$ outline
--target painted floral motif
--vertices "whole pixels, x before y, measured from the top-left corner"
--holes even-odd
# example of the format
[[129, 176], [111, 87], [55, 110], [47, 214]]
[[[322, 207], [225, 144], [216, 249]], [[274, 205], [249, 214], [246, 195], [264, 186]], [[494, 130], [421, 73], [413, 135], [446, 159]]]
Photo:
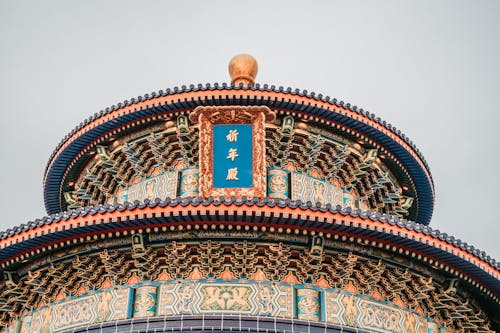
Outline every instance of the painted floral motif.
[[141, 317], [154, 316], [155, 312], [156, 298], [156, 287], [152, 286], [145, 286], [137, 289], [136, 294], [134, 305], [134, 317]]
[[197, 196], [199, 192], [199, 178], [198, 169], [187, 169], [182, 172], [181, 177], [180, 196], [184, 197], [187, 196]]
[[[295, 288], [288, 284], [264, 282], [252, 283], [183, 281], [179, 282], [170, 281], [159, 285], [145, 285], [135, 288], [129, 287], [110, 289], [77, 299], [73, 299], [44, 307], [22, 318], [20, 327], [15, 330], [21, 333], [53, 333], [108, 320], [130, 318], [128, 310], [130, 297], [135, 291], [133, 317], [137, 318], [156, 315], [197, 314], [215, 312], [225, 312], [293, 318], [293, 308], [297, 309], [296, 318], [311, 320], [324, 320], [328, 322], [360, 328], [376, 332], [391, 333], [437, 333], [440, 329], [438, 324], [429, 321], [415, 312], [407, 311], [400, 307], [382, 304], [362, 296], [332, 289], [312, 288]], [[321, 318], [321, 312], [326, 316]], [[324, 303], [319, 302], [324, 298]]]
[[247, 286], [205, 286], [201, 288], [201, 293], [203, 296], [203, 300], [200, 306], [201, 309], [207, 311], [239, 311], [246, 312], [252, 310], [252, 305], [249, 300], [249, 298], [252, 293], [252, 289]]
[[307, 289], [298, 289], [297, 292], [297, 302], [298, 318], [301, 319], [314, 320], [318, 320], [320, 316], [320, 310], [319, 293], [317, 290]]
[[317, 298], [316, 298], [312, 296], [303, 296], [298, 303], [298, 306], [303, 313], [308, 314], [316, 314], [319, 310], [319, 306]]
[[353, 295], [347, 295], [342, 298], [342, 305], [344, 306], [345, 310], [344, 309], [343, 319], [346, 325], [352, 326], [356, 326], [357, 321], [357, 317], [359, 312], [358, 308], [356, 306], [356, 297]]
[[282, 170], [276, 169], [268, 170], [268, 196], [272, 198], [277, 198], [284, 199], [288, 198], [289, 193], [288, 192], [288, 186], [289, 188], [288, 180], [288, 176], [287, 172]]
[[342, 205], [342, 198], [343, 194], [341, 189], [335, 185], [312, 177], [301, 173], [292, 173], [292, 181], [291, 185], [292, 189], [292, 200], [300, 200], [304, 202], [310, 201], [314, 203], [318, 202], [325, 203], [329, 203], [333, 205]]
[[402, 314], [391, 309], [387, 307], [381, 306], [374, 303], [361, 302], [361, 313], [360, 321], [364, 327], [372, 329], [393, 332], [403, 332], [402, 328], [399, 325], [402, 320]]
[[[53, 326], [54, 330], [60, 330], [78, 326], [84, 324], [90, 323], [97, 318], [97, 314], [94, 310], [96, 303], [95, 297], [85, 297], [83, 298], [56, 305], [52, 312], [53, 318]], [[44, 317], [50, 314], [49, 308], [41, 315]], [[43, 318], [47, 320], [50, 321], [50, 318]]]

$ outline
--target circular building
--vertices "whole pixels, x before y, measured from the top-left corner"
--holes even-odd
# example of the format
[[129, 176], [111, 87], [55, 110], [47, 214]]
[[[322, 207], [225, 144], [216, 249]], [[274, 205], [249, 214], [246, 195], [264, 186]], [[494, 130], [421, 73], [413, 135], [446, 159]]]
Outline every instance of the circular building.
[[364, 109], [316, 93], [254, 83], [258, 65], [250, 55], [238, 55], [228, 64], [233, 83], [181, 86], [133, 98], [94, 114], [65, 137], [49, 159], [44, 178], [44, 197], [47, 216], [0, 233], [0, 322], [5, 332], [169, 332], [174, 331], [299, 332], [492, 332], [500, 328], [500, 264], [476, 248], [428, 226], [433, 212], [434, 191], [431, 173], [421, 153], [402, 132]]

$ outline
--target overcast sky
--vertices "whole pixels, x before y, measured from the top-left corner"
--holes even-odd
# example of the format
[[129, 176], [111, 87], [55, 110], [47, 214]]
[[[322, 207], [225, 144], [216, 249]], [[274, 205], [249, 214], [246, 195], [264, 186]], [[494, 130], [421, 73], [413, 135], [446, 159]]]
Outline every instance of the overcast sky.
[[500, 1], [242, 1], [16, 1], [0, 0], [0, 200], [2, 230], [45, 215], [42, 194], [42, 180], [48, 158], [59, 142], [71, 129], [95, 112], [129, 98], [178, 85], [229, 81], [226, 65], [233, 55], [244, 52], [254, 55], [260, 64], [257, 82], [305, 89], [340, 99], [371, 111], [407, 134], [422, 152], [430, 166], [436, 189], [436, 203], [431, 226], [453, 235], [500, 259], [500, 218], [496, 209], [500, 204], [500, 164], [499, 133], [500, 109], [497, 103], [500, 90]]

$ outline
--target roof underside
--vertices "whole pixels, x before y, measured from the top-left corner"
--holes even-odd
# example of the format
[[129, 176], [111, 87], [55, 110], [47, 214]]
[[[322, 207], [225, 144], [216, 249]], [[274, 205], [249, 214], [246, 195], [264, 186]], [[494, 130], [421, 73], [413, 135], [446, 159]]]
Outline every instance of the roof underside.
[[376, 213], [355, 211], [338, 207], [319, 207], [289, 200], [265, 199], [261, 202], [256, 198], [239, 200], [220, 197], [220, 201], [210, 197], [206, 202], [199, 198], [187, 198], [180, 200], [159, 200], [114, 206], [108, 205], [78, 209], [69, 214], [48, 217], [4, 232], [0, 236], [3, 245], [0, 254], [0, 261], [5, 263], [16, 257], [53, 244], [62, 244], [72, 239], [83, 239], [89, 235], [112, 234], [118, 230], [136, 229], [160, 226], [174, 226], [188, 223], [201, 224], [224, 223], [238, 223], [262, 226], [280, 226], [343, 235], [368, 241], [380, 242], [403, 252], [407, 251], [421, 255], [414, 260], [442, 263], [447, 267], [470, 277], [471, 281], [483, 286], [498, 298], [500, 294], [499, 264], [487, 255], [462, 242], [436, 230], [411, 222]]
[[[416, 192], [417, 212], [416, 223], [429, 224], [432, 215], [434, 198], [432, 178], [425, 162], [419, 152], [407, 138], [393, 127], [361, 109], [333, 100], [311, 93], [296, 91], [292, 93], [290, 88], [284, 93], [282, 88], [276, 89], [265, 86], [261, 88], [257, 85], [248, 89], [227, 89], [225, 85], [203, 88], [200, 84], [198, 88], [192, 87], [147, 95], [137, 100], [128, 101], [96, 114], [67, 136], [52, 155], [47, 168], [44, 186], [44, 198], [46, 210], [50, 214], [61, 212], [63, 208], [61, 202], [61, 185], [68, 168], [80, 152], [97, 140], [126, 125], [138, 120], [181, 111], [191, 110], [198, 106], [241, 105], [261, 105], [276, 109], [286, 110], [338, 124], [369, 138], [391, 153], [406, 169], [414, 183]], [[164, 95], [170, 97], [167, 101], [159, 102]], [[126, 112], [122, 112], [127, 105], [134, 105]]]

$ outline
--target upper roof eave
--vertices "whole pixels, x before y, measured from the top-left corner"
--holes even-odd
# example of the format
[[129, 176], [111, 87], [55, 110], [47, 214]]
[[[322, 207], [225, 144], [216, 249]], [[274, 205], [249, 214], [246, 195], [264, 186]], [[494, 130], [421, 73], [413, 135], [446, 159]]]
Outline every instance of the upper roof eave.
[[[96, 113], [85, 121], [64, 137], [52, 154], [46, 168], [44, 180], [44, 193], [45, 205], [48, 213], [54, 213], [61, 210], [60, 180], [66, 168], [81, 148], [86, 146], [86, 141], [81, 139], [92, 130], [99, 136], [104, 130], [97, 132], [96, 128], [127, 112], [146, 113], [142, 108], [150, 108], [156, 104], [155, 100], [167, 97], [173, 98], [178, 96], [180, 101], [183, 94], [195, 93], [206, 96], [218, 94], [231, 92], [252, 94], [254, 92], [274, 97], [283, 98], [289, 96], [301, 101], [309, 103], [311, 108], [328, 109], [335, 112], [330, 113], [321, 111], [321, 116], [331, 116], [336, 112], [346, 119], [352, 120], [361, 128], [374, 128], [387, 134], [383, 139], [402, 147], [409, 152], [402, 162], [404, 166], [410, 165], [410, 172], [414, 174], [414, 178], [417, 182], [417, 199], [419, 203], [417, 221], [424, 224], [428, 224], [432, 215], [434, 196], [434, 186], [428, 165], [418, 149], [403, 133], [373, 114], [350, 104], [318, 94], [304, 90], [271, 86], [257, 84], [253, 86], [235, 86], [231, 84], [224, 83], [220, 85], [216, 83], [212, 84], [183, 86], [156, 92], [128, 100]], [[74, 152], [65, 157], [64, 161], [54, 166], [63, 151], [74, 142], [79, 143], [71, 148]], [[116, 121], [116, 126], [120, 125]]]

